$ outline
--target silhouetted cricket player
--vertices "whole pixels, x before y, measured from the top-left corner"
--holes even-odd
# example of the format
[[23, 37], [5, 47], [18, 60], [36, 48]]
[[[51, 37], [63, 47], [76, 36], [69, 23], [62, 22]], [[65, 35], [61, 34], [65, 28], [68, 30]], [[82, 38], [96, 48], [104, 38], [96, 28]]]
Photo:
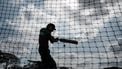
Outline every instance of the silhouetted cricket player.
[[50, 23], [45, 27], [47, 28], [43, 28], [40, 30], [39, 39], [39, 53], [41, 56], [42, 63], [44, 67], [43, 69], [57, 69], [56, 64], [56, 63], [53, 58], [52, 58], [50, 54], [49, 45], [48, 41], [52, 42], [51, 43], [59, 41], [58, 40], [58, 38], [54, 38], [51, 34], [51, 31], [52, 33], [55, 29], [56, 31], [55, 26], [55, 25], [51, 23]]

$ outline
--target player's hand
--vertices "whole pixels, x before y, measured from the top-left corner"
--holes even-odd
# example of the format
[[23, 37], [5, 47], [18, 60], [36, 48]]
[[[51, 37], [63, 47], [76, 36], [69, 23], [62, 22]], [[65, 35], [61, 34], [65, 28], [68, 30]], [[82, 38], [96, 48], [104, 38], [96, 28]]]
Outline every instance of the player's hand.
[[56, 43], [59, 39], [60, 38], [55, 38]]

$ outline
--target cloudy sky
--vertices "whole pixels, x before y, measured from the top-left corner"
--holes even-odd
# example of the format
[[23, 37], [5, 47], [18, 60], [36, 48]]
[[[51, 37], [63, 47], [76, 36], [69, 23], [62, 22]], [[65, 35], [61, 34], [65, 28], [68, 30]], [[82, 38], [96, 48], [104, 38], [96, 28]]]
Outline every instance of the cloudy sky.
[[60, 37], [64, 38], [77, 40], [80, 44], [76, 45], [66, 43], [64, 47], [64, 43], [59, 42], [54, 44], [50, 44], [50, 48], [52, 56], [54, 57], [56, 61], [59, 66], [69, 66], [83, 68], [89, 69], [92, 68], [101, 68], [107, 66], [112, 66], [117, 64], [113, 62], [118, 62], [118, 66], [122, 66], [122, 58], [121, 54], [122, 50], [122, 43], [121, 45], [122, 39], [122, 1], [120, 0], [0, 0], [0, 44], [1, 50], [5, 52], [9, 52], [15, 54], [20, 58], [23, 60], [31, 59], [36, 60], [34, 59], [40, 60], [40, 57], [38, 53], [38, 40], [39, 30], [43, 27], [44, 27], [49, 23], [51, 22], [55, 24], [57, 30], [52, 34], [56, 37]]

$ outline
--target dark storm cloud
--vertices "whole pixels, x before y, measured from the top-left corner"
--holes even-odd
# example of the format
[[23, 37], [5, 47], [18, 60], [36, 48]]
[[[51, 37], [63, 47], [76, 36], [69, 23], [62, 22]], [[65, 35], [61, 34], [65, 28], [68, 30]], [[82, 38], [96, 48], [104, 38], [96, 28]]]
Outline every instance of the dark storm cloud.
[[104, 15], [108, 15], [109, 13], [110, 12], [106, 9], [103, 8], [107, 5], [106, 4], [101, 2], [101, 0], [79, 0], [80, 8], [85, 9], [95, 8], [93, 9], [95, 10], [93, 14], [90, 15], [93, 16], [97, 16]]
[[0, 31], [0, 35], [1, 39], [0, 40], [3, 39], [1, 40], [5, 39], [2, 37], [8, 38], [6, 37], [13, 36], [14, 36], [15, 33], [19, 33], [18, 32], [15, 28], [15, 27], [9, 24], [9, 20], [13, 20], [15, 17], [19, 15], [19, 10], [21, 6], [18, 4], [13, 4], [11, 1], [7, 0], [1, 0], [0, 3], [0, 24], [1, 22]]
[[2, 26], [0, 28], [0, 40], [3, 40], [9, 37], [13, 37], [17, 35], [18, 34], [20, 34], [20, 32], [15, 29], [14, 26], [8, 24], [6, 25], [2, 24]]
[[7, 19], [11, 19], [10, 20], [15, 18], [15, 17], [19, 15], [19, 10], [21, 6], [18, 4], [14, 4], [10, 1], [6, 0], [2, 0], [0, 3], [0, 21], [3, 21]]
[[112, 45], [110, 48], [110, 52], [111, 50], [114, 54], [119, 55], [122, 51], [122, 47], [118, 45]]
[[[24, 54], [24, 58], [25, 56], [27, 57], [28, 55], [27, 54], [30, 49], [29, 47], [32, 45], [36, 45], [34, 44], [31, 44], [32, 41], [34, 43], [34, 41], [29, 38], [31, 37], [33, 39], [32, 35], [34, 34], [30, 33], [32, 34], [28, 33], [28, 30], [25, 30], [24, 26], [25, 27], [24, 23], [25, 24], [23, 20], [22, 22], [22, 17], [25, 12], [25, 16], [27, 17], [24, 17], [29, 19], [33, 18], [29, 15], [31, 15], [31, 12], [27, 11], [27, 13], [25, 10], [23, 14], [23, 9], [24, 11], [23, 7], [24, 8], [28, 9], [27, 5], [28, 6], [29, 5], [30, 7], [31, 4], [32, 3], [28, 3], [23, 0], [0, 0], [0, 45], [1, 43], [0, 47], [2, 51], [11, 53], [19, 55], [22, 55], [20, 56], [21, 58]], [[36, 1], [38, 0], [33, 0], [37, 2], [35, 3], [34, 1], [35, 5], [34, 3], [35, 7], [34, 8], [37, 6], [39, 7], [40, 4], [38, 2], [41, 0]], [[36, 48], [33, 48], [35, 49], [31, 50], [32, 51], [34, 50], [34, 53]], [[29, 10], [30, 8], [29, 6]], [[25, 18], [24, 20], [26, 20]], [[22, 26], [23, 24], [23, 28]], [[25, 53], [24, 51], [25, 49]], [[21, 29], [22, 28], [24, 29]]]
[[111, 51], [115, 54], [118, 55], [122, 55], [121, 52], [122, 54], [122, 38], [120, 39], [118, 39], [118, 44], [116, 45], [111, 45], [110, 50]]
[[[93, 45], [92, 43], [91, 45], [99, 47], [101, 47], [101, 46], [104, 47], [108, 48], [110, 45], [109, 51], [110, 51], [117, 55], [121, 54], [122, 50], [122, 46], [118, 45], [117, 42], [118, 44], [118, 39], [121, 38], [122, 38], [122, 32], [120, 28], [122, 27], [120, 25], [121, 23], [119, 19], [121, 19], [122, 17], [115, 17], [111, 18], [108, 22], [104, 22], [104, 26], [100, 28], [99, 27], [99, 32], [95, 38], [93, 39], [89, 39], [89, 41], [88, 39], [89, 43], [98, 42]], [[105, 49], [103, 48], [104, 49], [101, 48], [99, 51], [101, 50], [101, 51], [105, 52]], [[119, 39], [119, 44], [122, 43], [122, 41], [121, 43]], [[105, 44], [106, 43], [108, 44]], [[113, 46], [110, 46], [111, 45]]]
[[100, 2], [102, 1], [98, 0], [79, 0], [80, 5], [81, 5], [85, 8], [102, 8], [104, 5], [105, 4]]
[[104, 4], [105, 3], [109, 3], [112, 4], [113, 2], [113, 4], [122, 2], [122, 0], [105, 0]]
[[90, 15], [93, 16], [98, 16], [103, 15], [101, 16], [108, 15], [109, 14], [109, 10], [102, 8], [97, 8], [99, 9], [95, 9], [94, 13]]
[[[116, 41], [117, 39], [122, 38], [122, 30], [121, 30], [122, 26], [120, 26], [122, 24], [122, 22], [120, 21], [122, 17], [120, 16], [120, 17], [112, 17], [107, 22], [104, 22], [104, 26], [100, 28], [99, 29], [100, 32], [99, 33], [97, 36], [106, 37], [106, 38], [103, 38], [103, 40]], [[101, 39], [102, 39], [102, 38]]]
[[[118, 20], [122, 18], [121, 16], [119, 17], [115, 17], [111, 18], [108, 22], [105, 23], [105, 25], [101, 31], [101, 36], [104, 35], [107, 37], [107, 39], [111, 44], [110, 49], [109, 47], [110, 51], [112, 51], [114, 54], [119, 55], [120, 55], [122, 51], [122, 43], [121, 45], [122, 39], [122, 33], [120, 24], [121, 24], [120, 20]], [[105, 35], [105, 31], [107, 34]], [[106, 40], [106, 39], [105, 38], [105, 40]], [[114, 41], [114, 42], [113, 43], [113, 41]]]
[[35, 8], [42, 8], [44, 4], [44, 0], [24, 0], [24, 6], [27, 6], [29, 4], [34, 4]]
[[[27, 47], [25, 46], [29, 46], [29, 44], [25, 41], [24, 41], [20, 43], [20, 42], [22, 39], [22, 37], [24, 33], [23, 34], [22, 30], [18, 30], [20, 24], [18, 24], [22, 22], [17, 22], [17, 20], [15, 18], [19, 16], [20, 16], [20, 8], [21, 8], [23, 4], [20, 4], [23, 2], [16, 3], [18, 2], [14, 3], [16, 2], [9, 0], [0, 0], [0, 43], [1, 43], [0, 47], [2, 51], [7, 52], [9, 51], [9, 53], [18, 54], [22, 54], [24, 53], [20, 51], [23, 51], [24, 48], [22, 47], [20, 49], [20, 45], [21, 46]], [[14, 51], [13, 49], [14, 47]]]
[[79, 4], [85, 8], [96, 8], [94, 9], [106, 7], [107, 3], [108, 4], [114, 5], [114, 4], [122, 2], [122, 0], [104, 0], [102, 3], [102, 0], [78, 0]]

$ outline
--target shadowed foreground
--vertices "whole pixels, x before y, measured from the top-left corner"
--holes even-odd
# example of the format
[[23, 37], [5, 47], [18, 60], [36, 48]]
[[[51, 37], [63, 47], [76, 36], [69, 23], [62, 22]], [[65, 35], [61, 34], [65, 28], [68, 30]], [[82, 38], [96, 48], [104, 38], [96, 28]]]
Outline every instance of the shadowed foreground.
[[122, 69], [122, 68], [118, 67], [108, 67], [106, 68], [103, 69]]

